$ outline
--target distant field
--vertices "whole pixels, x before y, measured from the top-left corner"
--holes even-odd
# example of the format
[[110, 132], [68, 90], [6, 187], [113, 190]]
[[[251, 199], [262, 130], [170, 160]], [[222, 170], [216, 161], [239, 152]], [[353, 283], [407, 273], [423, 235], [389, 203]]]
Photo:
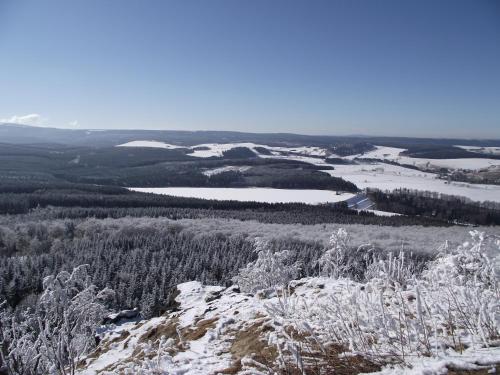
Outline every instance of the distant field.
[[387, 160], [394, 161], [403, 164], [412, 165], [418, 167], [423, 167], [429, 169], [435, 168], [436, 169], [442, 168], [455, 169], [466, 169], [475, 170], [483, 168], [487, 168], [493, 166], [500, 166], [500, 159], [491, 159], [483, 157], [451, 158], [453, 159], [441, 158], [436, 159], [432, 158], [424, 158], [401, 155], [401, 153], [406, 151], [406, 149], [402, 148], [375, 146], [378, 149], [359, 155], [352, 155], [348, 157], [349, 159], [360, 158], [365, 158]]
[[260, 188], [181, 188], [174, 187], [170, 188], [130, 188], [134, 191], [184, 197], [221, 200], [250, 201], [272, 203], [298, 203], [315, 204], [337, 202], [346, 200], [354, 196], [354, 194], [348, 193], [344, 193], [337, 195], [335, 191], [319, 190], [304, 190], [296, 189], [292, 190], [284, 189]]
[[448, 182], [442, 179], [438, 179], [436, 174], [423, 172], [407, 168], [381, 163], [376, 163], [372, 164], [346, 165], [336, 165], [334, 170], [323, 171], [337, 177], [341, 177], [345, 180], [353, 183], [361, 189], [368, 188], [377, 188], [383, 190], [392, 190], [400, 188], [404, 188], [416, 190], [437, 192], [442, 194], [462, 196], [475, 201], [487, 201], [500, 202], [500, 186], [496, 185], [474, 184], [462, 182]]

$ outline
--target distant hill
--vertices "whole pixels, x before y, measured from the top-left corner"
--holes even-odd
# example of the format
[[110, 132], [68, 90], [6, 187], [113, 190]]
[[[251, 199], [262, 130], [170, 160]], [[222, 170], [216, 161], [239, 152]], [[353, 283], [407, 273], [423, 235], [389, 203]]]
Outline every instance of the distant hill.
[[302, 145], [331, 146], [343, 144], [358, 144], [364, 142], [381, 145], [407, 148], [413, 145], [449, 145], [483, 146], [496, 147], [500, 146], [500, 140], [477, 140], [387, 137], [353, 136], [339, 136], [305, 135], [285, 133], [247, 133], [227, 131], [190, 131], [168, 130], [130, 130], [124, 129], [114, 130], [64, 129], [3, 123], [0, 127], [0, 142], [18, 144], [55, 144], [77, 146], [106, 147], [137, 140], [153, 140], [188, 146], [205, 143], [222, 143], [251, 142], [272, 145]]

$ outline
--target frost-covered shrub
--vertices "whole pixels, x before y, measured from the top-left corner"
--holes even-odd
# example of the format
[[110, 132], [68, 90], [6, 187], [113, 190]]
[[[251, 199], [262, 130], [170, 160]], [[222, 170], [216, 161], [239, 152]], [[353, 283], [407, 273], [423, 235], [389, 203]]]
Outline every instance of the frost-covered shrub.
[[[407, 263], [402, 254], [372, 263], [365, 282], [360, 282], [346, 278], [306, 279], [298, 283], [312, 283], [308, 290], [321, 283], [321, 288], [307, 298], [282, 293], [283, 297], [268, 305], [268, 313], [274, 317], [276, 331], [273, 338], [280, 351], [287, 352], [291, 363], [298, 363], [297, 352], [286, 348], [299, 348], [310, 357], [312, 352], [317, 361], [324, 356], [328, 345], [334, 344], [350, 352], [362, 353], [367, 358], [397, 360], [403, 363], [416, 356], [437, 356], [446, 351], [454, 350], [460, 352], [469, 347], [484, 347], [492, 344], [500, 338], [500, 304], [499, 281], [495, 264], [498, 264], [498, 243], [481, 233], [471, 232], [472, 240], [453, 250], [444, 246], [438, 258], [428, 264], [426, 270], [420, 274], [413, 271], [411, 263]], [[340, 250], [345, 242], [346, 235], [341, 232]], [[337, 268], [336, 257], [333, 270], [342, 270], [342, 263]], [[334, 272], [330, 276], [343, 274]], [[297, 332], [293, 336], [289, 332]]]
[[496, 239], [491, 237], [487, 238], [483, 232], [475, 231], [470, 231], [471, 241], [466, 242], [453, 251], [450, 251], [447, 246], [442, 247], [437, 259], [433, 262], [425, 273], [425, 278], [430, 282], [434, 282], [440, 285], [449, 285], [451, 282], [453, 285], [474, 286], [485, 286], [489, 288], [498, 289], [498, 277], [494, 262], [490, 254], [494, 254], [496, 248], [500, 248]]
[[331, 235], [329, 242], [330, 246], [322, 255], [318, 261], [318, 264], [322, 275], [334, 278], [345, 277], [349, 277], [355, 279], [363, 279], [366, 268], [366, 264], [374, 257], [375, 250], [371, 244], [363, 244], [356, 247], [350, 246], [351, 238], [345, 229], [341, 228]]
[[233, 280], [240, 288], [243, 292], [252, 293], [265, 289], [286, 286], [288, 282], [292, 280], [298, 276], [300, 268], [299, 264], [293, 261], [291, 253], [287, 250], [273, 252], [270, 247], [268, 242], [258, 239], [255, 242], [255, 251], [257, 254], [257, 259], [253, 262], [249, 263], [246, 267], [241, 269], [239, 273]]
[[413, 277], [421, 267], [421, 263], [425, 261], [402, 250], [396, 255], [390, 252], [375, 248], [372, 244], [368, 243], [357, 246], [351, 246], [351, 238], [345, 229], [341, 228], [330, 236], [329, 247], [322, 255], [318, 261], [321, 275], [333, 278], [347, 278], [358, 281], [362, 281], [372, 279], [380, 279], [389, 283], [393, 283], [397, 282], [401, 285], [405, 285], [407, 281]]
[[55, 276], [45, 277], [43, 284], [43, 292], [34, 311], [26, 311], [19, 317], [5, 308], [0, 311], [0, 323], [2, 346], [2, 360], [9, 369], [10, 374], [57, 374], [61, 375], [74, 374], [79, 359], [96, 345], [96, 329], [109, 312], [106, 306], [114, 296], [113, 292], [109, 289], [98, 290], [90, 281], [88, 265], [83, 265], [75, 268], [71, 273], [64, 271]]
[[411, 253], [410, 256], [406, 255], [404, 251], [400, 251], [398, 255], [394, 256], [390, 251], [387, 257], [374, 257], [370, 264], [367, 267], [365, 277], [368, 280], [380, 280], [387, 286], [397, 284], [400, 286], [405, 287], [416, 275], [415, 266], [411, 259]]
[[39, 366], [40, 356], [38, 349], [40, 343], [33, 329], [37, 322], [35, 317], [27, 312], [23, 312], [18, 315], [14, 314], [7, 306], [5, 302], [0, 305], [0, 366], [4, 365], [9, 374], [36, 374]]

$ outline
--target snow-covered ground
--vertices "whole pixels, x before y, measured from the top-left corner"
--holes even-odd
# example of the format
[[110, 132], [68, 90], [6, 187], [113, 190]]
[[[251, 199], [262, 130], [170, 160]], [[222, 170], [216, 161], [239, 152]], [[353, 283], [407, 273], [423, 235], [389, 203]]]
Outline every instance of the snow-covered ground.
[[118, 145], [115, 147], [125, 147], [146, 148], [152, 148], [173, 149], [185, 148], [187, 147], [170, 144], [168, 144], [163, 142], [153, 141], [132, 141], [130, 142]]
[[132, 147], [155, 148], [173, 149], [178, 148], [187, 148], [192, 150], [188, 155], [202, 158], [217, 157], [221, 157], [223, 153], [234, 148], [243, 147], [250, 149], [258, 155], [260, 154], [257, 148], [265, 148], [273, 155], [279, 155], [282, 153], [290, 153], [300, 155], [308, 155], [312, 156], [325, 157], [331, 154], [325, 148], [312, 146], [288, 147], [270, 146], [261, 144], [249, 143], [218, 143], [200, 144], [188, 147], [170, 144], [164, 142], [139, 140], [118, 145], [115, 147]]
[[[245, 147], [250, 149], [255, 152], [254, 148], [260, 146], [252, 143], [229, 143], [227, 144], [201, 144], [191, 147], [192, 151], [188, 155], [201, 158], [215, 157], [219, 157], [223, 156], [223, 153], [237, 147]], [[201, 148], [198, 151], [197, 148]]]
[[[213, 157], [219, 157], [223, 155], [223, 153], [234, 148], [241, 147], [248, 148], [258, 155], [262, 156], [258, 149], [263, 148], [267, 149], [272, 155], [279, 155], [282, 153], [289, 153], [301, 155], [319, 156], [324, 157], [329, 154], [327, 150], [323, 148], [310, 146], [294, 147], [277, 147], [252, 143], [227, 143], [223, 144], [201, 144], [192, 147], [193, 151], [189, 155], [202, 158]], [[196, 148], [201, 148], [200, 150], [196, 150]]]
[[335, 165], [335, 170], [324, 170], [324, 172], [336, 177], [340, 177], [355, 184], [359, 189], [372, 188], [377, 188], [383, 190], [393, 190], [399, 188], [404, 188], [425, 191], [430, 191], [450, 195], [455, 195], [465, 197], [475, 201], [489, 201], [500, 202], [500, 186], [496, 185], [477, 184], [473, 184], [462, 182], [448, 182], [442, 179], [438, 179], [437, 175], [407, 168], [381, 163], [373, 164], [343, 165]]
[[[230, 373], [263, 375], [268, 373], [262, 363], [253, 359], [259, 354], [252, 351], [252, 341], [255, 349], [260, 348], [273, 354], [273, 341], [266, 342], [267, 335], [272, 338], [276, 322], [269, 313], [270, 307], [282, 303], [311, 303], [312, 308], [327, 303], [330, 294], [340, 296], [348, 288], [356, 287], [354, 283], [343, 281], [336, 282], [323, 278], [312, 278], [294, 282], [294, 298], [286, 302], [277, 297], [265, 298], [250, 297], [231, 288], [226, 289], [215, 286], [204, 286], [194, 281], [178, 285], [180, 293], [176, 299], [180, 304], [180, 312], [138, 323], [126, 323], [105, 334], [101, 344], [103, 349], [96, 358], [92, 356], [84, 360], [85, 368], [76, 373], [80, 375], [109, 375], [118, 373], [131, 374], [151, 374], [156, 373], [198, 375], [225, 373], [231, 369], [237, 370]], [[453, 351], [443, 352], [434, 358], [416, 357], [410, 361], [412, 368], [398, 366], [393, 368], [388, 367], [372, 374], [389, 375], [403, 374], [420, 375], [438, 375], [446, 373], [446, 369], [452, 366], [459, 369], [468, 369], [489, 368], [500, 361], [500, 348], [473, 348], [465, 351], [461, 354]], [[162, 332], [176, 335], [162, 342], [158, 336]], [[295, 309], [294, 305], [282, 306], [288, 309]], [[240, 360], [241, 366], [235, 365]]]
[[381, 146], [375, 146], [377, 149], [363, 154], [354, 155], [346, 157], [346, 158], [351, 160], [355, 158], [368, 158], [388, 160], [403, 164], [413, 165], [418, 167], [422, 167], [427, 169], [438, 168], [461, 169], [476, 170], [500, 165], [500, 160], [483, 158], [442, 159], [416, 158], [400, 155], [401, 152], [406, 151], [406, 149]]
[[338, 194], [333, 191], [324, 190], [288, 189], [258, 188], [199, 188], [177, 187], [170, 187], [168, 188], [130, 188], [130, 190], [142, 192], [185, 197], [220, 200], [250, 201], [272, 203], [298, 203], [315, 204], [337, 202], [346, 200], [354, 196], [354, 194], [348, 193], [342, 193]]
[[477, 152], [485, 154], [500, 155], [500, 147], [491, 147], [471, 146], [455, 145], [455, 147], [458, 147], [466, 150], [472, 152]]

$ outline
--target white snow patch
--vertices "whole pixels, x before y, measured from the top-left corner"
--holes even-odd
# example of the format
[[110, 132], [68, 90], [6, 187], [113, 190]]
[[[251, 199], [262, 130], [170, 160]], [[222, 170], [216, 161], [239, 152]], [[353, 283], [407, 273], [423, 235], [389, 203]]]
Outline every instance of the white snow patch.
[[475, 201], [489, 201], [500, 202], [500, 186], [496, 185], [478, 184], [473, 184], [462, 182], [448, 182], [442, 179], [438, 179], [437, 175], [407, 168], [381, 163], [373, 164], [345, 165], [335, 165], [335, 170], [324, 170], [324, 172], [336, 177], [340, 177], [355, 184], [359, 189], [372, 188], [377, 188], [383, 190], [392, 190], [400, 188], [404, 188], [423, 191], [430, 191], [442, 194], [462, 196]]
[[185, 197], [220, 200], [250, 201], [272, 203], [298, 203], [315, 204], [337, 202], [347, 200], [355, 195], [351, 193], [345, 193], [326, 190], [298, 189], [249, 188], [201, 188], [179, 187], [169, 187], [167, 188], [128, 188], [133, 191]]
[[500, 160], [483, 158], [471, 158], [449, 159], [416, 158], [400, 155], [401, 152], [406, 151], [406, 149], [381, 146], [375, 146], [377, 149], [363, 154], [352, 155], [345, 158], [351, 160], [355, 158], [365, 159], [369, 158], [387, 160], [393, 161], [402, 164], [406, 164], [428, 169], [437, 169], [442, 168], [455, 169], [476, 170], [500, 165]]
[[[223, 153], [234, 148], [241, 147], [247, 148], [251, 150], [259, 156], [264, 157], [272, 157], [275, 155], [279, 155], [282, 153], [289, 153], [301, 155], [322, 156], [327, 156], [329, 153], [325, 148], [311, 146], [291, 147], [277, 147], [260, 144], [250, 143], [227, 143], [223, 144], [215, 143], [210, 144], [201, 144], [191, 147], [194, 151], [188, 155], [202, 158], [213, 157], [221, 157]], [[255, 148], [264, 148], [270, 151], [273, 156], [260, 154], [260, 152]], [[197, 151], [196, 148], [203, 148]]]
[[357, 210], [360, 211], [364, 211], [373, 213], [377, 216], [384, 216], [388, 217], [395, 216], [402, 216], [402, 214], [391, 212], [384, 211], [371, 209], [366, 209], [368, 210]]
[[484, 154], [499, 155], [500, 155], [500, 147], [475, 146], [471, 146], [455, 145], [455, 147], [458, 147], [466, 150], [472, 152], [476, 152]]
[[133, 147], [152, 148], [173, 149], [185, 148], [187, 147], [177, 145], [169, 144], [163, 142], [155, 141], [150, 141], [140, 140], [138, 141], [133, 141], [115, 146], [118, 147]]
[[207, 176], [211, 176], [230, 171], [239, 172], [243, 172], [251, 168], [251, 166], [223, 166], [225, 167], [216, 168], [203, 171], [202, 173]]

